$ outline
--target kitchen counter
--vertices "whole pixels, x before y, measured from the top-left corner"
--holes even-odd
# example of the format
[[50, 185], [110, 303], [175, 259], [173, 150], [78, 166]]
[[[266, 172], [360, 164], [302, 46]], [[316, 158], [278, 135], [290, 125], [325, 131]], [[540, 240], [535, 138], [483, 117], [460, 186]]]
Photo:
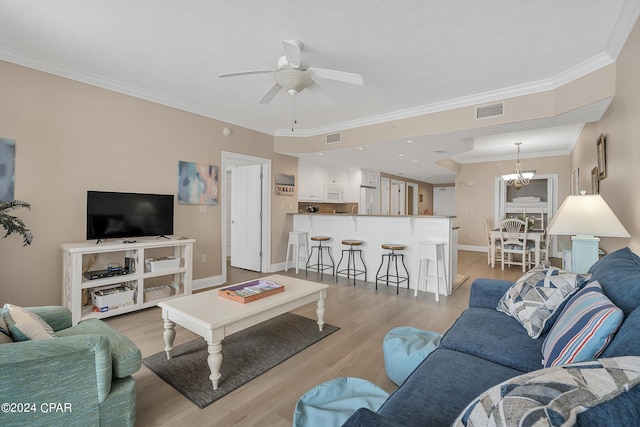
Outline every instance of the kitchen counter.
[[[335, 262], [339, 261], [342, 249], [348, 248], [340, 242], [346, 239], [358, 239], [366, 242], [362, 247], [364, 260], [367, 267], [367, 281], [375, 283], [375, 276], [381, 261], [381, 256], [388, 252], [380, 247], [384, 243], [405, 244], [404, 258], [410, 277], [409, 283], [412, 290], [418, 285], [418, 290], [434, 292], [436, 288], [435, 275], [435, 264], [431, 263], [429, 270], [429, 276], [426, 287], [423, 276], [419, 284], [417, 279], [419, 252], [419, 240], [437, 240], [445, 243], [445, 266], [447, 278], [446, 290], [440, 285], [440, 294], [447, 295], [452, 292], [452, 284], [457, 274], [457, 229], [454, 225], [455, 216], [403, 215], [386, 215], [323, 213], [293, 213], [293, 230], [309, 232], [309, 236], [324, 235], [332, 237], [330, 244]], [[400, 285], [406, 288], [406, 281]]]
[[455, 216], [446, 216], [424, 215], [396, 215], [368, 214], [364, 214], [338, 213], [340, 212], [332, 213], [310, 212], [305, 212], [301, 213], [289, 213], [292, 215], [309, 215], [318, 216], [322, 215], [337, 216], [345, 216], [368, 217], [378, 217], [401, 218], [405, 217], [412, 218], [447, 218], [452, 219], [457, 217]]

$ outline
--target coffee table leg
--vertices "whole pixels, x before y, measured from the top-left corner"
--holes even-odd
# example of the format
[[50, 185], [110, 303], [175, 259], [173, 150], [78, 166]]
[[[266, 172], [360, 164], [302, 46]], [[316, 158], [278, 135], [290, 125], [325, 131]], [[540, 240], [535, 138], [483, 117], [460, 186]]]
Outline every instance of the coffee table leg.
[[209, 354], [207, 360], [211, 373], [210, 377], [209, 377], [212, 382], [213, 390], [217, 390], [218, 388], [219, 380], [221, 376], [220, 370], [222, 362], [222, 356], [221, 352], [222, 348], [222, 341], [211, 343], [208, 344], [208, 352]]
[[163, 336], [165, 343], [165, 347], [164, 349], [167, 355], [167, 359], [171, 359], [171, 352], [173, 349], [173, 345], [175, 337], [175, 323], [165, 318], [164, 323], [164, 329]]
[[319, 327], [319, 330], [322, 331], [324, 323], [325, 323], [323, 319], [325, 310], [325, 298], [321, 298], [319, 299], [318, 299], [316, 312], [317, 314], [317, 323]]

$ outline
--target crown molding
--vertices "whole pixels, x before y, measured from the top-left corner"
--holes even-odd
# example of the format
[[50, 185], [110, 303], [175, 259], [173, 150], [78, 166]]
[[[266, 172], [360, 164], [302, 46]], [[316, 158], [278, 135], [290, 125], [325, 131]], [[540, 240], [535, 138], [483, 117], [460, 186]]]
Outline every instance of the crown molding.
[[124, 83], [95, 74], [56, 63], [52, 61], [48, 61], [10, 49], [0, 46], [0, 60], [8, 62], [54, 75], [137, 98], [183, 111], [253, 130], [273, 136], [273, 129], [257, 127], [249, 122], [243, 122], [226, 117], [220, 113], [205, 109], [197, 105]]
[[615, 61], [606, 51], [601, 53], [551, 78], [467, 96], [445, 101], [365, 118], [307, 130], [296, 131], [292, 134], [291, 130], [277, 129], [275, 135], [278, 136], [311, 137], [366, 126], [379, 124], [391, 121], [400, 120], [460, 108], [479, 105], [520, 96], [525, 96], [555, 89], [609, 65]]
[[454, 109], [478, 105], [555, 89], [608, 65], [615, 61], [608, 53], [603, 52], [551, 78], [476, 94], [449, 100], [359, 119], [306, 130], [276, 129], [259, 127], [249, 122], [240, 121], [227, 117], [223, 114], [203, 108], [197, 105], [117, 81], [95, 74], [65, 66], [51, 61], [47, 61], [9, 49], [0, 47], [0, 59], [23, 66], [141, 99], [249, 129], [273, 136], [294, 137], [305, 138], [367, 126], [426, 115]]

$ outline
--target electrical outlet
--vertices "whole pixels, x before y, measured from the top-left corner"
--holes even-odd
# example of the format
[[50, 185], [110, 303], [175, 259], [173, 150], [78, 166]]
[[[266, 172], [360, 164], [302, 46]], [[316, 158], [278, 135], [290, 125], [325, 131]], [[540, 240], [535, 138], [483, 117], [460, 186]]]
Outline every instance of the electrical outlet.
[[203, 263], [203, 264], [207, 262], [206, 255], [207, 254], [201, 254], [201, 263]]

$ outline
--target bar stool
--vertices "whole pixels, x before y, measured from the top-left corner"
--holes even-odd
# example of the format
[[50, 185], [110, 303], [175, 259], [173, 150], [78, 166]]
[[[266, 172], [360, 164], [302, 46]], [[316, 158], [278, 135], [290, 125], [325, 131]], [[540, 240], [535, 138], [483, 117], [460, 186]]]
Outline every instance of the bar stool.
[[435, 262], [436, 266], [436, 285], [435, 300], [439, 302], [440, 278], [441, 278], [440, 271], [440, 261], [442, 264], [443, 273], [442, 278], [444, 279], [445, 289], [447, 285], [446, 271], [444, 253], [445, 243], [441, 241], [419, 241], [420, 248], [419, 257], [419, 267], [414, 296], [418, 296], [418, 288], [420, 281], [420, 273], [423, 261], [426, 261], [425, 276], [425, 288], [428, 281], [429, 260]]
[[299, 272], [300, 255], [300, 248], [304, 246], [304, 259], [306, 260], [309, 254], [308, 247], [308, 233], [300, 231], [293, 231], [289, 232], [289, 236], [284, 271], [288, 271], [288, 266], [290, 254], [290, 250], [293, 245], [295, 260], [296, 260], [295, 264], [296, 274], [300, 273]]
[[[331, 247], [327, 245], [322, 244], [332, 239], [328, 236], [313, 236], [309, 238], [313, 242], [318, 242], [318, 245], [312, 245], [310, 248], [310, 253], [306, 263], [306, 276], [308, 276], [308, 269], [316, 269], [316, 271], [320, 273], [322, 280], [324, 270], [331, 269], [333, 275], [335, 268], [335, 263], [332, 257]], [[331, 261], [331, 265], [324, 264], [323, 251], [325, 248]], [[310, 264], [314, 248], [318, 252], [316, 264]]]
[[[407, 287], [409, 290], [409, 274], [404, 261], [404, 254], [400, 253], [399, 255], [396, 251], [402, 251], [406, 249], [406, 245], [396, 244], [381, 244], [382, 249], [390, 250], [390, 252], [382, 255], [382, 260], [379, 268], [376, 274], [376, 291], [378, 287], [378, 280], [386, 280], [387, 287], [389, 284], [389, 278], [396, 278], [397, 294], [399, 293], [399, 287], [401, 282], [406, 281], [407, 283]], [[397, 261], [399, 257], [401, 259], [402, 265], [406, 272], [406, 276], [399, 276]], [[387, 264], [386, 275], [378, 276], [384, 265], [385, 257], [387, 257]], [[390, 275], [390, 266], [393, 261], [395, 265], [395, 275]]]
[[[364, 244], [364, 242], [360, 240], [342, 240], [342, 244], [349, 246], [349, 249], [343, 249], [341, 257], [336, 269], [336, 282], [337, 282], [339, 274], [346, 274], [348, 279], [353, 275], [354, 287], [356, 283], [356, 277], [359, 275], [364, 274], [364, 280], [366, 281], [367, 270], [362, 255], [362, 249], [354, 249], [354, 246], [358, 247]], [[347, 267], [348, 268], [340, 270], [339, 268], [342, 262], [345, 252], [348, 252]], [[358, 251], [362, 264], [362, 269], [357, 269], [355, 255]]]

